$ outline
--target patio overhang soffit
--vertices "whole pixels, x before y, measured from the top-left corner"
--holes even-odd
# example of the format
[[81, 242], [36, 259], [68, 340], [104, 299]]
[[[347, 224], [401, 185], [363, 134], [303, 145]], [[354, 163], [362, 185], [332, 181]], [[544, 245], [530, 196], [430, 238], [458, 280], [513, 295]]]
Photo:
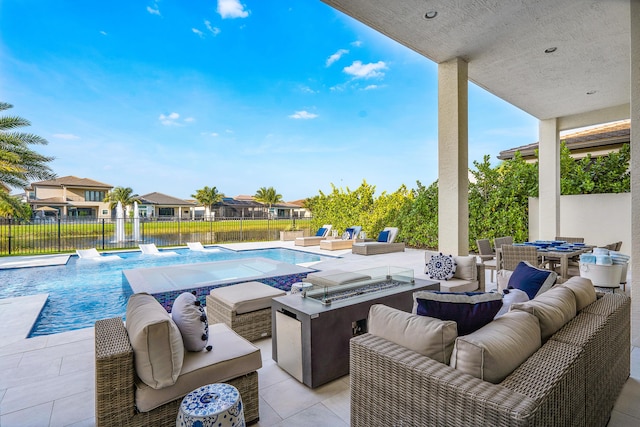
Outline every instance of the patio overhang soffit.
[[377, 0], [321, 0], [326, 3], [436, 62], [440, 63], [459, 57], [467, 62], [469, 80], [493, 94], [539, 119], [568, 118], [559, 122], [561, 130], [582, 125], [575, 118], [587, 115], [593, 123], [628, 118], [630, 97], [630, 37], [629, 0], [508, 0], [407, 0], [399, 1]]

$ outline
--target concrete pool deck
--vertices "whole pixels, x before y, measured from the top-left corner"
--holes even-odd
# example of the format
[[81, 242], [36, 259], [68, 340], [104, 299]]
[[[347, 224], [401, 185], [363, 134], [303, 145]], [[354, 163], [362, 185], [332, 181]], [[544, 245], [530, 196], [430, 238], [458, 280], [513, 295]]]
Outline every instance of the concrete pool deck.
[[[0, 423], [1, 427], [26, 426], [94, 426], [94, 330], [89, 328], [51, 335], [25, 339], [26, 333], [17, 330], [32, 324], [43, 303], [35, 296], [0, 300], [0, 397]], [[271, 338], [254, 342], [261, 350], [263, 366], [259, 371], [260, 420], [257, 426], [348, 426], [350, 422], [350, 387], [348, 375], [316, 389], [309, 389], [292, 378], [271, 359]], [[415, 278], [424, 278], [424, 250], [407, 249], [407, 252], [370, 256], [354, 255], [348, 250], [330, 252], [332, 256], [342, 256], [306, 265], [320, 270], [339, 269], [353, 271], [380, 266], [390, 265], [414, 269]], [[615, 427], [640, 425], [640, 407], [636, 404], [640, 397], [640, 348], [633, 347], [631, 355], [631, 375], [617, 401], [608, 426]], [[277, 242], [220, 245], [234, 250], [279, 247], [298, 249], [293, 242]], [[303, 251], [327, 255], [317, 247], [304, 247]], [[487, 281], [487, 289], [496, 285]]]

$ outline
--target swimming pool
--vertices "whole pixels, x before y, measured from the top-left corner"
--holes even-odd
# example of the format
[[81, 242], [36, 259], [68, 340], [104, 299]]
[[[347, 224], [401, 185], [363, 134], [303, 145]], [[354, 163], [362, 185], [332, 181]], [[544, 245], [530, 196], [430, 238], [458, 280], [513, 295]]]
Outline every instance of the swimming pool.
[[186, 249], [174, 249], [179, 255], [163, 257], [143, 256], [139, 251], [118, 253], [122, 260], [110, 262], [98, 262], [82, 260], [75, 256], [71, 257], [66, 265], [58, 266], [12, 269], [0, 271], [0, 298], [5, 298], [41, 294], [49, 294], [48, 299], [29, 337], [51, 334], [93, 326], [96, 320], [109, 317], [124, 316], [127, 301], [132, 292], [131, 288], [123, 278], [123, 270], [174, 265], [179, 264], [187, 264], [261, 257], [291, 264], [299, 264], [319, 261], [327, 257], [305, 252], [281, 248], [238, 251], [221, 248], [215, 252], [197, 252]]

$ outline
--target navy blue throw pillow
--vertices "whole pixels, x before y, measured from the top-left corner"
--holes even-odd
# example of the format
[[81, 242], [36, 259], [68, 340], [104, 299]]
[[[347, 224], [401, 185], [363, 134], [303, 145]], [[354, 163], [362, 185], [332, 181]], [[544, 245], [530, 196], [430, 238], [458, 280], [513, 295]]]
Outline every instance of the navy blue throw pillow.
[[323, 237], [325, 235], [326, 229], [324, 228], [319, 228], [316, 234], [316, 236]]
[[443, 320], [451, 320], [457, 323], [458, 335], [467, 335], [477, 330], [491, 322], [503, 305], [501, 293], [487, 293], [467, 292], [461, 293], [439, 292], [420, 292], [416, 299], [417, 305], [417, 314], [436, 318]]
[[381, 231], [378, 236], [377, 241], [380, 242], [388, 242], [389, 236], [389, 231], [387, 230], [385, 231]]
[[346, 239], [353, 239], [354, 228], [350, 227], [348, 228], [346, 228], [344, 236], [346, 236]]
[[524, 261], [521, 261], [516, 267], [509, 279], [507, 289], [519, 289], [527, 293], [530, 300], [534, 298], [538, 293], [548, 290], [555, 282], [557, 275], [556, 273], [548, 270], [539, 269]]

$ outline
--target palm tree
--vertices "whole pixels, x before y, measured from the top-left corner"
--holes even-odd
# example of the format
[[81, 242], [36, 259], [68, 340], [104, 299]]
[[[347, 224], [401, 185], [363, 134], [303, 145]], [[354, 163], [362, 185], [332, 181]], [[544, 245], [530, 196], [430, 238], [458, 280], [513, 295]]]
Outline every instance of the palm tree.
[[264, 187], [259, 188], [254, 196], [255, 200], [261, 203], [268, 205], [270, 211], [273, 204], [279, 203], [283, 201], [282, 195], [278, 194], [276, 190], [272, 187], [268, 188]]
[[121, 202], [123, 209], [137, 201], [140, 204], [140, 200], [138, 195], [133, 193], [132, 188], [128, 187], [115, 187], [112, 191], [107, 194], [103, 200], [104, 203], [109, 202], [109, 208], [112, 209], [116, 207], [118, 202]]
[[[19, 200], [9, 195], [9, 188], [24, 188], [28, 186], [30, 180], [46, 180], [55, 178], [55, 175], [47, 164], [55, 158], [36, 153], [28, 147], [32, 144], [45, 145], [49, 142], [45, 139], [33, 134], [14, 131], [15, 128], [30, 126], [30, 121], [16, 116], [1, 116], [0, 121], [0, 200], [3, 204], [3, 215], [20, 215], [24, 208]], [[0, 101], [0, 112], [9, 109], [14, 105]]]
[[226, 196], [222, 193], [219, 193], [216, 187], [211, 187], [205, 186], [205, 187], [196, 191], [196, 193], [190, 196], [193, 197], [201, 204], [205, 207], [205, 218], [211, 218], [211, 211], [214, 205], [222, 200]]

